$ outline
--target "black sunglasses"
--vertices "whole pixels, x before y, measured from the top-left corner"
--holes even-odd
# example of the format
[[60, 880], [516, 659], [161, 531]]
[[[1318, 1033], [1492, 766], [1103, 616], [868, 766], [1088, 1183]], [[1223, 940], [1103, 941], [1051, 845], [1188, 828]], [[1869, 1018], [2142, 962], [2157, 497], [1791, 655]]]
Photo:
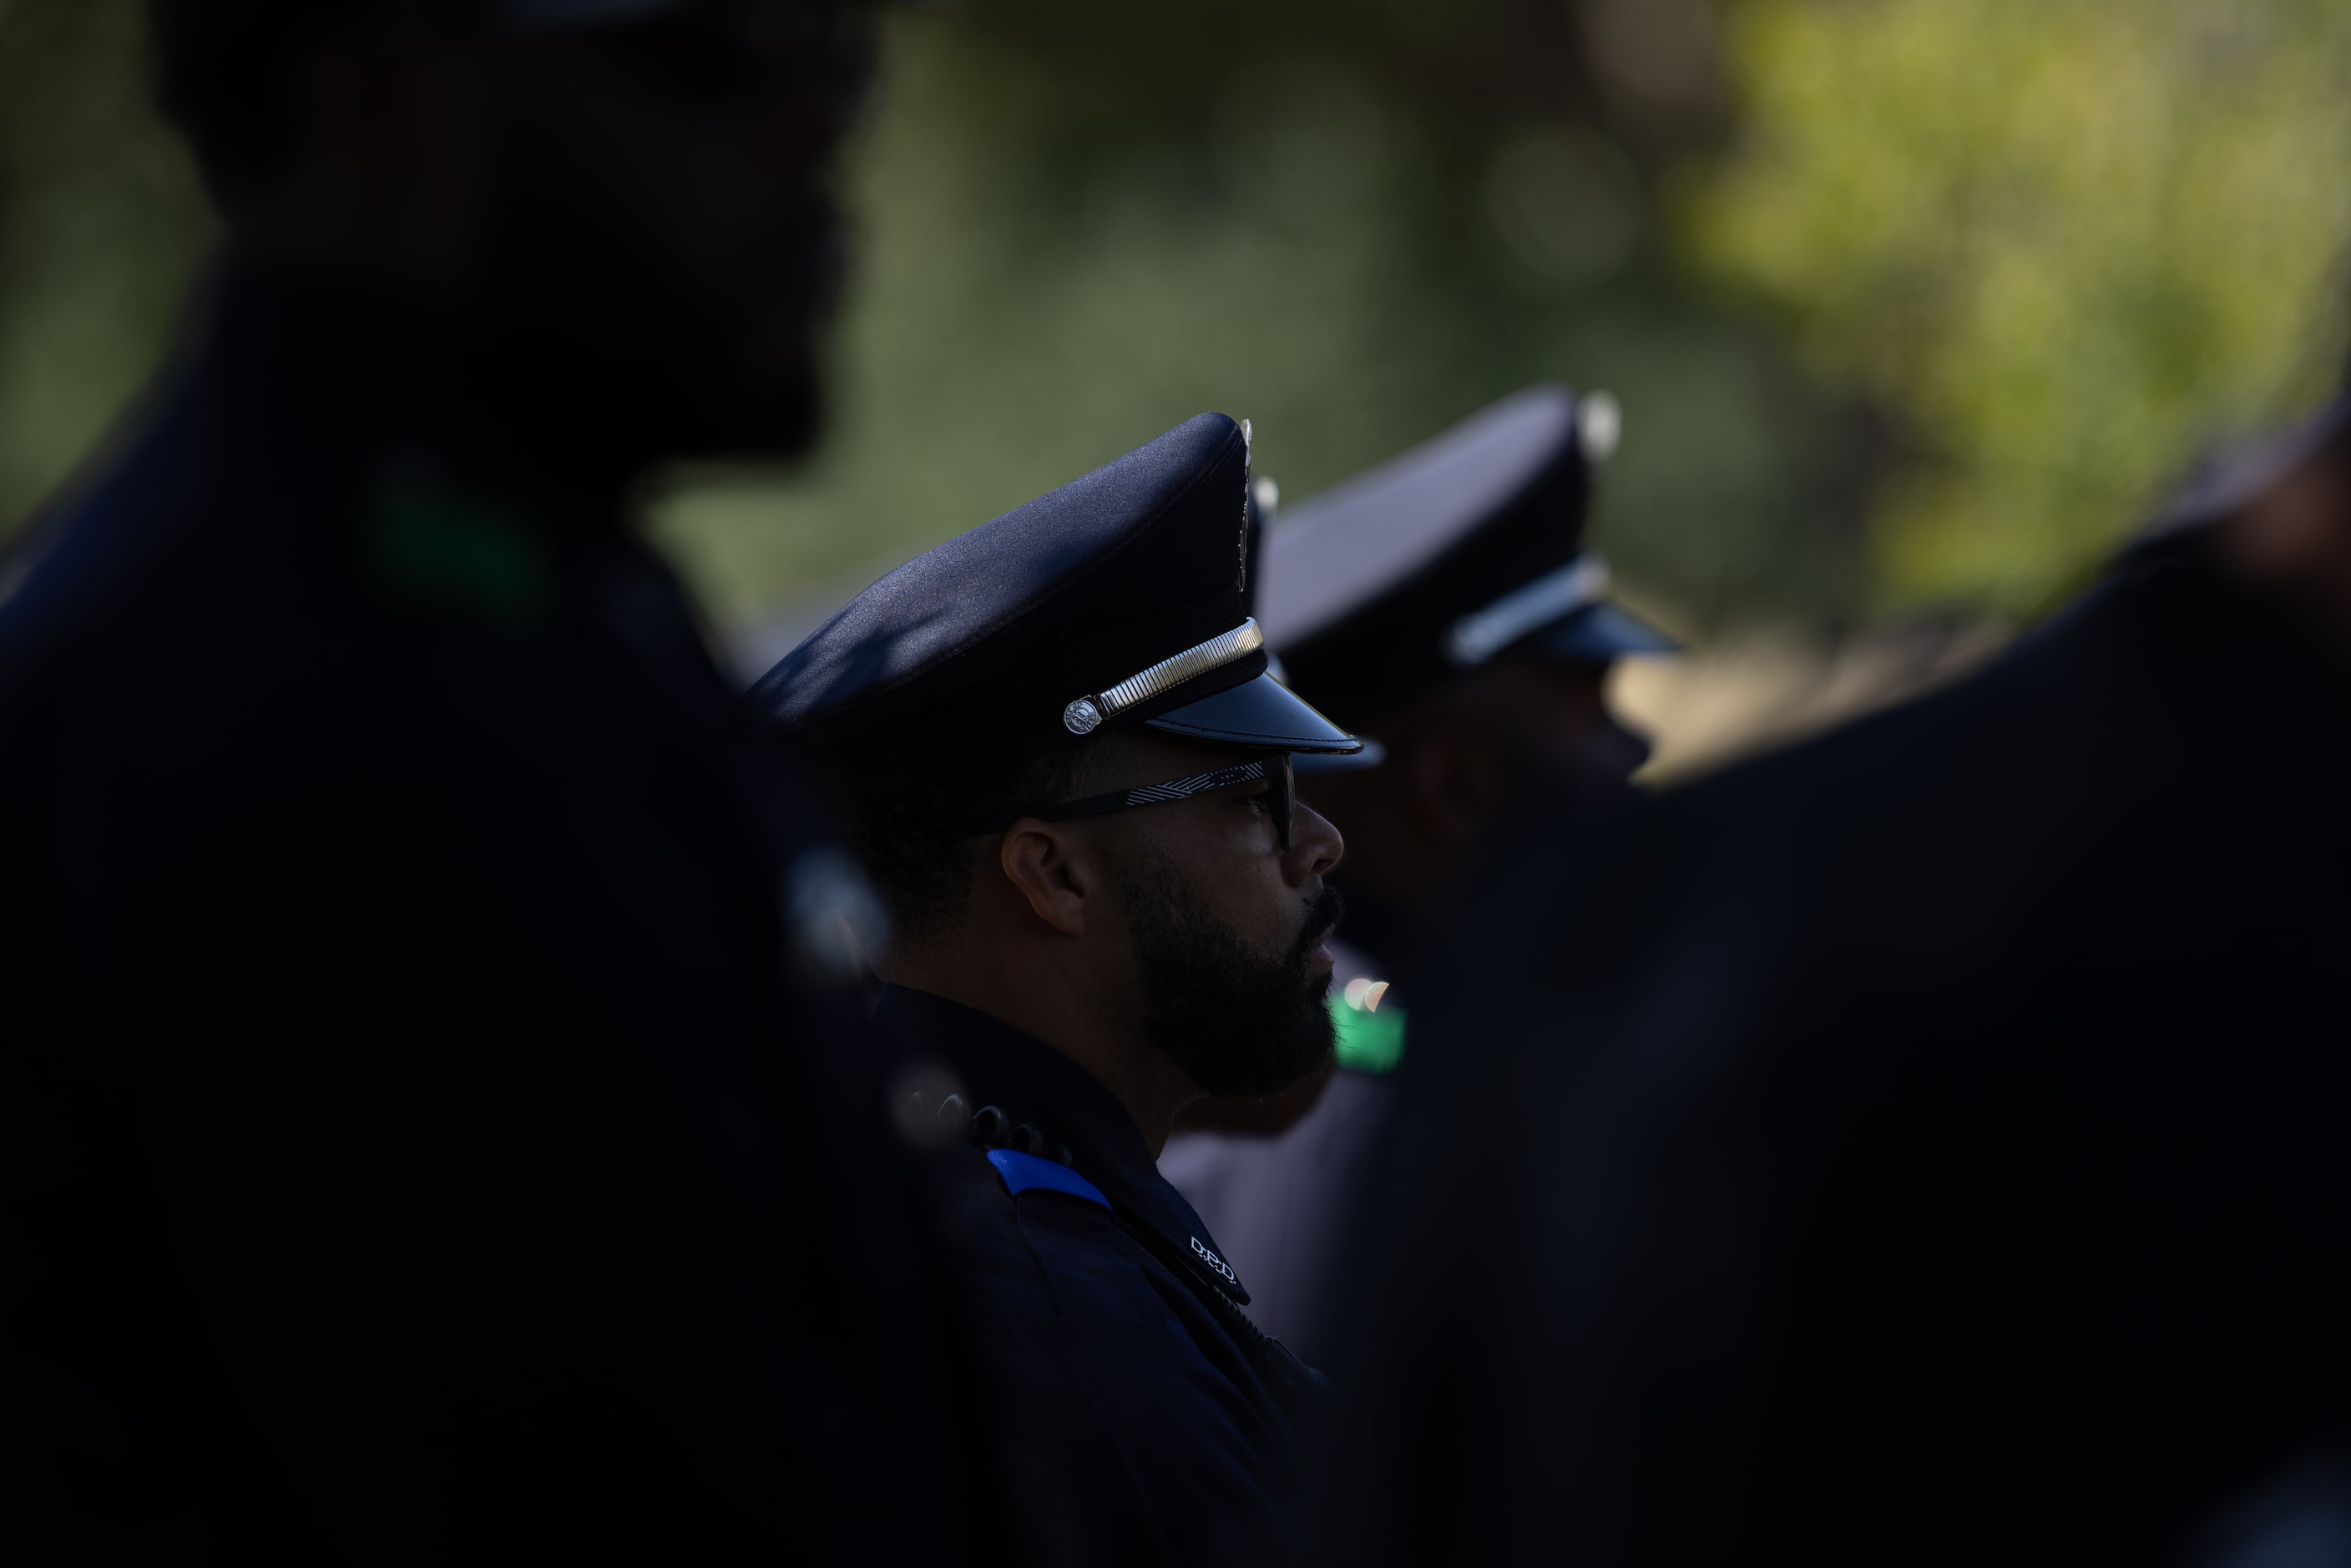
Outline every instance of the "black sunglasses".
[[1291, 846], [1295, 795], [1291, 757], [1286, 752], [1180, 779], [1104, 793], [1069, 801], [1050, 803], [1020, 814], [1057, 822], [1182, 800], [1253, 779], [1264, 779], [1270, 784], [1268, 806], [1280, 848], [1286, 852]]

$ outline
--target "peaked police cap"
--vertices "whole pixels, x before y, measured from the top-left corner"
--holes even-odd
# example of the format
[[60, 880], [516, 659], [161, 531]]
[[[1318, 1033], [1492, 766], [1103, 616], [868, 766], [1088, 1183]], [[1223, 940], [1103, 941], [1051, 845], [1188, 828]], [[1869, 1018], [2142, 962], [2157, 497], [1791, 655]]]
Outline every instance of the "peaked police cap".
[[1246, 750], [1352, 754], [1362, 745], [1268, 675], [1263, 637], [1244, 606], [1249, 456], [1244, 430], [1222, 414], [1203, 414], [1097, 471], [932, 549], [873, 584], [770, 670], [750, 695], [767, 718], [809, 748], [872, 779], [915, 781], [1020, 764], [1101, 730], [1137, 726]]
[[1287, 508], [1262, 545], [1257, 616], [1289, 674], [1350, 726], [1361, 726], [1506, 653], [1576, 664], [1606, 664], [1622, 655], [1673, 652], [1678, 644], [1609, 599], [1607, 567], [1583, 544], [1595, 467], [1614, 444], [1614, 403], [1543, 384], [1502, 401], [1418, 447], [1324, 494]]

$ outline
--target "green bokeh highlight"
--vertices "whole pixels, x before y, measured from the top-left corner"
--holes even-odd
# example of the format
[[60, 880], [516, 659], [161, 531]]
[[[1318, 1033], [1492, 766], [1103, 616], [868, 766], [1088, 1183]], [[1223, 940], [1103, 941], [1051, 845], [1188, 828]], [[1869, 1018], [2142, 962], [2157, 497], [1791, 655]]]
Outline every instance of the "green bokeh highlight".
[[1335, 993], [1329, 998], [1328, 1009], [1334, 1024], [1334, 1053], [1341, 1068], [1372, 1075], [1385, 1075], [1401, 1065], [1405, 1045], [1405, 1012], [1401, 1009], [1386, 1008], [1376, 1010], [1361, 1009]]

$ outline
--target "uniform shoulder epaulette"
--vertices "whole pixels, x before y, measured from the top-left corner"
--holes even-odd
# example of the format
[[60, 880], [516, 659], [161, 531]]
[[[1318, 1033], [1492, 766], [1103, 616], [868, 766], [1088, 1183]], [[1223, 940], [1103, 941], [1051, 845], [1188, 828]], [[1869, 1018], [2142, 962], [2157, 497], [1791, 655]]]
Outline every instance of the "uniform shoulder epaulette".
[[985, 1157], [995, 1167], [1010, 1194], [1016, 1197], [1028, 1190], [1044, 1190], [1062, 1193], [1095, 1203], [1107, 1209], [1111, 1207], [1108, 1198], [1095, 1185], [1059, 1162], [1006, 1148], [989, 1149]]
[[909, 1095], [905, 1113], [914, 1126], [934, 1121], [977, 1143], [1012, 1197], [1029, 1190], [1053, 1191], [1085, 1199], [1110, 1209], [1113, 1206], [1099, 1187], [1074, 1171], [1072, 1153], [1065, 1144], [1055, 1150], [1055, 1157], [1045, 1157], [1049, 1143], [1042, 1132], [1033, 1124], [1018, 1123], [998, 1105], [982, 1105], [975, 1113], [960, 1093], [948, 1094], [934, 1112], [921, 1092]]

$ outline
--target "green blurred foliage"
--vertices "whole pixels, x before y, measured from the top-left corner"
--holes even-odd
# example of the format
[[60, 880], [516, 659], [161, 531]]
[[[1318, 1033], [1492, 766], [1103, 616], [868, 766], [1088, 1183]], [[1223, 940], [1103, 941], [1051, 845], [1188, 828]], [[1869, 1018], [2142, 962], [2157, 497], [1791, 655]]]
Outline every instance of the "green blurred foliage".
[[[1695, 0], [1643, 0], [1620, 55], [1643, 80], [1620, 83], [1593, 58], [1611, 13], [1507, 0], [1458, 0], [1446, 7], [1308, 1], [1101, 6], [1061, 0], [978, 0], [900, 17], [881, 102], [855, 168], [865, 262], [844, 329], [834, 436], [810, 470], [790, 481], [705, 479], [663, 509], [664, 531], [731, 615], [792, 593], [837, 598], [893, 561], [1074, 476], [1207, 408], [1253, 420], [1259, 465], [1294, 499], [1384, 458], [1536, 379], [1608, 388], [1628, 407], [1628, 440], [1611, 479], [1599, 538], [1636, 589], [1686, 617], [1837, 617], [1857, 598], [1855, 516], [1844, 426], [1761, 336], [1681, 287], [1659, 247], [1655, 171], [1712, 132], [1711, 16]], [[1681, 36], [1643, 33], [1640, 16], [1680, 17]]]
[[[2323, 390], [2340, 359], [2339, 254], [2351, 220], [2351, 8], [2332, 0], [1732, 0], [1721, 26], [1710, 0], [1267, 0], [975, 1], [896, 16], [884, 83], [848, 174], [864, 254], [840, 335], [832, 437], [799, 471], [691, 474], [656, 505], [656, 525], [726, 619], [840, 594], [879, 570], [1212, 407], [1255, 421], [1259, 463], [1296, 499], [1539, 378], [1609, 388], [1627, 405], [1629, 439], [1608, 480], [1599, 536], [1637, 592], [1687, 620], [1841, 620], [1868, 606], [1939, 602], [2022, 614], [2103, 552], [2200, 441], [2274, 419]], [[161, 355], [211, 230], [184, 157], [149, 112], [136, 0], [0, 0], [0, 536], [22, 522], [99, 440]]]
[[[849, 172], [863, 257], [840, 335], [835, 428], [820, 455], [795, 474], [695, 474], [656, 506], [656, 524], [725, 620], [750, 619], [776, 601], [838, 595], [899, 559], [1080, 474], [1206, 408], [1254, 420], [1260, 464], [1294, 499], [1384, 457], [1537, 378], [1609, 388], [1628, 408], [1628, 440], [1610, 483], [1600, 537], [1635, 587], [1690, 622], [1737, 614], [1835, 618], [1857, 599], [1857, 527], [1844, 423], [1759, 331], [1690, 297], [1664, 257], [1654, 195], [1661, 170], [1719, 131], [1719, 78], [1707, 0], [1456, 0], [1442, 8], [1396, 0], [1204, 0], [1106, 6], [1071, 0], [972, 0], [895, 16], [884, 81]], [[136, 0], [0, 0], [0, 534], [21, 523], [99, 439], [167, 345], [178, 300], [210, 237], [186, 160], [148, 113]]]
[[2342, 344], [2339, 266], [2351, 215], [2351, 6], [2325, 0], [1743, 0], [1730, 34], [1744, 120], [1736, 150], [1690, 191], [1679, 214], [1691, 250], [1718, 276], [1776, 310], [1811, 365], [1864, 390], [1892, 419], [1907, 451], [1878, 492], [1871, 522], [1873, 575], [1888, 600], [1957, 601], [2012, 613], [2031, 611], [2105, 550], [2199, 444], [2294, 413], [2337, 377]]
[[89, 452], [156, 362], [176, 321], [188, 276], [209, 240], [210, 224], [187, 160], [149, 110], [143, 37], [136, 6], [122, 0], [0, 0], [0, 538], [5, 538]]

